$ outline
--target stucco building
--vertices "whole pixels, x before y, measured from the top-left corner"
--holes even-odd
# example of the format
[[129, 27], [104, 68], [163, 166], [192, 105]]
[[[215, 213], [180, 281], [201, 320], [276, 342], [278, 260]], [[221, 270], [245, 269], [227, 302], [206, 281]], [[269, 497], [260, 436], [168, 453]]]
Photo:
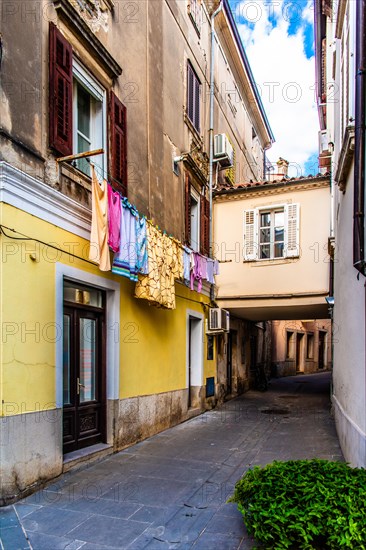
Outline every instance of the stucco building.
[[[268, 375], [288, 375], [300, 372], [317, 372], [319, 365], [319, 353], [315, 355], [315, 346], [322, 346], [320, 368], [330, 367], [330, 353], [329, 312], [326, 300], [329, 296], [330, 280], [330, 258], [328, 253], [330, 180], [328, 174], [290, 179], [285, 171], [278, 180], [239, 184], [235, 186], [222, 186], [215, 191], [214, 204], [214, 244], [217, 256], [222, 261], [220, 274], [217, 278], [217, 303], [231, 313], [231, 329], [235, 329], [235, 338], [248, 343], [249, 351], [245, 371], [242, 375], [247, 382], [251, 379], [258, 364], [264, 364]], [[259, 356], [263, 341], [250, 334], [250, 327], [267, 327], [267, 346]], [[320, 322], [325, 329], [314, 329]], [[315, 339], [311, 345], [311, 335]]]
[[365, 112], [366, 14], [366, 0], [345, 0], [320, 2], [316, 0], [315, 9], [317, 80], [317, 93], [321, 140], [320, 159], [331, 161], [332, 173], [331, 183], [332, 195], [330, 204], [331, 218], [330, 249], [332, 253], [334, 269], [333, 310], [333, 405], [338, 434], [344, 455], [347, 461], [357, 466], [366, 466], [366, 393], [365, 342], [365, 165]]
[[[181, 281], [174, 282], [176, 309], [157, 308], [135, 297], [135, 282], [101, 269], [89, 258], [91, 217], [91, 167], [84, 157], [69, 161], [64, 158], [99, 149], [103, 154], [90, 156], [100, 181], [104, 178], [164, 235], [170, 236], [207, 258], [211, 243], [210, 181], [219, 176], [234, 183], [244, 177], [257, 181], [263, 178], [264, 152], [274, 141], [228, 2], [188, 1], [120, 2], [116, 0], [67, 0], [15, 2], [4, 4], [0, 23], [1, 53], [0, 205], [2, 234], [1, 315], [2, 322], [1, 391], [3, 420], [1, 426], [2, 502], [10, 502], [73, 466], [78, 460], [113, 452], [214, 406], [219, 394], [216, 361], [218, 352], [215, 335], [205, 336], [205, 322], [213, 293], [208, 282], [192, 291]], [[230, 149], [229, 163], [210, 163], [222, 144], [224, 155]], [[214, 135], [223, 136], [214, 150]]]
[[271, 374], [276, 377], [285, 376], [292, 376], [298, 374], [307, 374], [326, 371], [331, 369], [331, 342], [332, 338], [331, 323], [330, 319], [324, 319], [320, 320], [302, 320], [272, 321], [272, 357]]

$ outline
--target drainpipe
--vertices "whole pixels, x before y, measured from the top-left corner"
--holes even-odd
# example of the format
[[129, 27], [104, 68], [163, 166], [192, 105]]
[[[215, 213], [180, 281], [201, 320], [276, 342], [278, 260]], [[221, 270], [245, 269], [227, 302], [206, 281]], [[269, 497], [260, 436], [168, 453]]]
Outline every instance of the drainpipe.
[[222, 9], [223, 5], [221, 0], [220, 4], [211, 17], [211, 54], [210, 77], [210, 103], [209, 138], [209, 256], [213, 258], [213, 222], [212, 218], [213, 210], [212, 192], [213, 188], [213, 164], [214, 124], [214, 76], [215, 40], [214, 19]]
[[366, 69], [366, 33], [365, 29], [366, 7], [366, 0], [360, 0], [357, 2], [356, 15], [356, 97], [355, 122], [355, 145], [354, 192], [354, 267], [360, 272], [365, 274], [365, 197], [364, 181], [366, 172], [365, 165], [366, 130], [365, 125], [365, 101], [366, 83], [365, 79]]

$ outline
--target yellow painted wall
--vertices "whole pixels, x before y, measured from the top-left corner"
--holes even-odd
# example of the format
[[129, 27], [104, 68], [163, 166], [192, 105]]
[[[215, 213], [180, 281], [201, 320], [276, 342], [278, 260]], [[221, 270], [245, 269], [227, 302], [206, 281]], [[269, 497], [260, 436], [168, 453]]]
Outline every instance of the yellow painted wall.
[[[55, 267], [58, 262], [119, 282], [121, 286], [120, 325], [120, 398], [171, 391], [186, 388], [186, 325], [187, 309], [204, 312], [201, 302], [208, 304], [209, 299], [177, 283], [177, 308], [173, 311], [155, 308], [145, 301], [134, 298], [134, 283], [111, 273], [103, 273], [95, 266], [31, 241], [17, 241], [1, 236], [3, 266], [1, 295], [2, 301], [3, 393], [4, 405], [2, 414], [9, 415], [54, 408], [55, 396], [55, 336], [60, 337], [60, 327], [55, 332]], [[87, 258], [89, 242], [9, 205], [2, 205], [2, 223], [18, 232], [49, 243]], [[207, 376], [214, 376], [216, 361], [207, 361], [206, 337], [204, 336], [204, 381]], [[31, 259], [30, 254], [36, 255], [36, 261]]]

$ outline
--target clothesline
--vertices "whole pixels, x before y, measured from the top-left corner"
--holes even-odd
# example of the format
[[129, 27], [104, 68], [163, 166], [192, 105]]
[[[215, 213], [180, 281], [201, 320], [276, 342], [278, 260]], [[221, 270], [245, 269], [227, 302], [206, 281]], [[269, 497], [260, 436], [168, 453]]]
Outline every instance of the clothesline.
[[[119, 190], [114, 187], [109, 181], [111, 177], [108, 171], [107, 171], [99, 165], [91, 161], [87, 158], [86, 160], [91, 164], [98, 173], [99, 176], [103, 178], [107, 175], [108, 177], [108, 182], [111, 186], [113, 190], [119, 194], [124, 201], [125, 205], [129, 207], [133, 213], [134, 210], [137, 216], [145, 218], [147, 223], [148, 223], [154, 227], [163, 234], [174, 241], [182, 250], [186, 250], [186, 246], [182, 244], [180, 240], [163, 230], [145, 215], [141, 215], [138, 211], [136, 207], [130, 203], [126, 197], [123, 197]], [[206, 256], [197, 251], [191, 250], [205, 259], [208, 256]], [[114, 177], [113, 180], [117, 181]]]
[[[161, 230], [144, 216], [140, 216], [136, 208], [107, 182], [105, 178], [99, 181], [94, 164], [91, 164], [92, 184], [92, 220], [89, 259], [94, 259], [102, 271], [108, 271], [125, 277], [136, 283], [135, 297], [148, 300], [150, 304], [169, 309], [175, 309], [175, 279], [181, 279], [193, 290], [197, 280], [197, 291], [201, 292], [203, 280], [214, 283], [214, 275], [218, 273], [218, 262], [182, 246], [179, 241]], [[113, 265], [110, 261], [110, 249], [114, 252]]]

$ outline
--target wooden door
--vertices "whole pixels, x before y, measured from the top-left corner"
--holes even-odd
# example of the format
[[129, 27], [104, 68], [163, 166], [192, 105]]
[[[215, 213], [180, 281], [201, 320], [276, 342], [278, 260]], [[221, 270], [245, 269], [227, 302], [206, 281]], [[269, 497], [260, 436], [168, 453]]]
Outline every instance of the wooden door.
[[65, 453], [89, 446], [104, 441], [105, 431], [105, 343], [104, 311], [75, 304], [64, 306], [63, 347], [63, 448]]

